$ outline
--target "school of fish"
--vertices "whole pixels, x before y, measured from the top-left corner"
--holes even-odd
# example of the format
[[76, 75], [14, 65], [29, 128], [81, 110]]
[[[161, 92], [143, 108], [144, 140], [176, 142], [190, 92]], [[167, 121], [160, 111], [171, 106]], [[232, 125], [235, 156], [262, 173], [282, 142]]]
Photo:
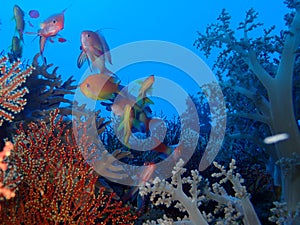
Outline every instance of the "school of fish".
[[[151, 132], [150, 124], [160, 123], [161, 119], [153, 118], [150, 106], [155, 103], [147, 96], [151, 90], [156, 78], [152, 74], [144, 80], [139, 82], [140, 87], [137, 96], [133, 95], [121, 85], [120, 79], [111, 71], [106, 67], [106, 63], [112, 64], [112, 60], [109, 46], [103, 34], [99, 31], [83, 30], [80, 35], [80, 53], [77, 60], [77, 67], [81, 69], [86, 61], [92, 73], [87, 77], [79, 85], [82, 94], [88, 98], [95, 100], [99, 100], [117, 116], [120, 117], [121, 121], [118, 131], [122, 131], [124, 135], [124, 144], [130, 149], [130, 137], [133, 132], [140, 132], [148, 134]], [[25, 20], [26, 14], [17, 4], [13, 8], [13, 13], [16, 26], [15, 30], [19, 34], [13, 37], [11, 46], [10, 59], [12, 61], [16, 60], [22, 56], [22, 44], [24, 41], [24, 34], [39, 36], [39, 52], [42, 58], [44, 64], [46, 64], [44, 54], [45, 46], [48, 41], [52, 43], [56, 40], [61, 43], [68, 41], [59, 34], [65, 27], [65, 15], [66, 9], [57, 14], [51, 15], [42, 21], [36, 31], [25, 31]], [[179, 147], [175, 148], [168, 146], [158, 140], [155, 148], [151, 150], [161, 153], [161, 157], [166, 157], [174, 152], [175, 158], [178, 159], [181, 152]], [[149, 180], [155, 169], [155, 164], [150, 163], [142, 173], [139, 185]], [[27, 22], [30, 28], [36, 28], [30, 19], [35, 20], [41, 17], [38, 10], [30, 10], [28, 14], [30, 18]], [[136, 190], [128, 194], [131, 196]]]

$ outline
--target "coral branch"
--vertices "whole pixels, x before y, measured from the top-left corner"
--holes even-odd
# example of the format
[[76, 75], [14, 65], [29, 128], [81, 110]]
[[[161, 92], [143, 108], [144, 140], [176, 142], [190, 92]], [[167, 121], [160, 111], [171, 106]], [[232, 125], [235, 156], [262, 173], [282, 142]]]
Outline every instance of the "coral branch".
[[1, 224], [112, 224], [133, 224], [133, 220], [136, 218], [131, 212], [129, 207], [123, 206], [122, 202], [115, 200], [115, 193], [106, 194], [103, 187], [98, 190], [95, 188], [98, 181], [98, 177], [93, 170], [85, 160], [82, 153], [79, 148], [83, 148], [85, 153], [89, 153], [96, 150], [93, 146], [91, 141], [85, 134], [77, 144], [74, 135], [66, 128], [67, 124], [63, 122], [63, 118], [58, 118], [58, 109], [50, 114], [49, 125], [44, 121], [28, 124], [27, 129], [20, 127], [17, 133], [14, 150], [11, 155], [20, 172], [24, 178], [20, 184], [16, 197], [2, 208], [0, 217], [2, 220]]
[[11, 122], [14, 118], [14, 114], [16, 114], [23, 110], [25, 105], [27, 101], [23, 97], [28, 93], [28, 89], [26, 87], [20, 88], [25, 83], [27, 78], [32, 72], [34, 68], [31, 66], [24, 70], [20, 68], [22, 67], [20, 60], [16, 61], [10, 65], [8, 57], [4, 56], [0, 60], [0, 75], [1, 73], [0, 82], [0, 127], [5, 120]]
[[[219, 179], [219, 182], [212, 185], [213, 192], [205, 184], [204, 188], [197, 190], [203, 180], [198, 171], [191, 171], [191, 177], [181, 177], [186, 170], [182, 167], [184, 161], [180, 160], [173, 169], [172, 174], [171, 183], [165, 180], [160, 180], [158, 177], [153, 180], [152, 184], [146, 183], [144, 187], [140, 187], [140, 193], [142, 196], [150, 194], [150, 200], [156, 205], [163, 204], [169, 207], [173, 201], [175, 205], [180, 211], [189, 213], [187, 218], [183, 218], [173, 224], [195, 224], [193, 225], [207, 224], [213, 221], [219, 221], [215, 224], [236, 224], [241, 218], [245, 225], [259, 225], [260, 223], [252, 205], [250, 201], [245, 187], [242, 186], [243, 180], [240, 174], [234, 173], [235, 165], [235, 159], [230, 163], [228, 171], [214, 161], [213, 165], [221, 171], [211, 175]], [[208, 199], [215, 200], [219, 204], [216, 209], [216, 212], [223, 208], [225, 215], [223, 219], [219, 218], [214, 218], [213, 214], [207, 214], [204, 212], [200, 212], [198, 207]], [[221, 186], [229, 180], [235, 193], [235, 196], [231, 196], [227, 194], [226, 190]], [[172, 224], [173, 220], [164, 216], [164, 220], [157, 221], [161, 224]], [[182, 187], [183, 183], [190, 185], [189, 196], [185, 193]], [[148, 221], [147, 224], [157, 224], [153, 221]]]

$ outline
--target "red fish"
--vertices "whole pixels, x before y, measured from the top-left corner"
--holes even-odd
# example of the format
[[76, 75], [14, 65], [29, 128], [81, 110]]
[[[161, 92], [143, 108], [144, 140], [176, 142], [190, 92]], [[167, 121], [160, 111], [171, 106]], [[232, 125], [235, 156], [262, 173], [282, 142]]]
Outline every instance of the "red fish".
[[65, 38], [60, 37], [59, 39], [58, 37], [58, 41], [61, 43], [63, 43], [67, 41]]
[[84, 62], [88, 60], [88, 63], [92, 63], [92, 66], [99, 69], [101, 73], [109, 75], [114, 74], [105, 67], [105, 62], [107, 61], [111, 64], [112, 64], [111, 57], [109, 50], [110, 50], [108, 45], [103, 35], [99, 32], [95, 32], [87, 30], [81, 33], [81, 48], [82, 52], [80, 54], [78, 58], [77, 63], [78, 68], [81, 68]]
[[38, 32], [39, 37], [40, 35], [40, 52], [43, 57], [43, 55], [44, 50], [46, 41], [50, 38], [53, 37], [55, 37], [58, 33], [59, 32], [64, 29], [64, 13], [66, 9], [61, 12], [61, 13], [53, 15], [48, 18], [43, 22], [40, 24], [40, 28], [41, 28]]
[[159, 158], [164, 159], [165, 159], [173, 153], [173, 157], [174, 161], [177, 161], [180, 157], [182, 153], [182, 147], [180, 145], [174, 146], [168, 146], [164, 144], [165, 143], [159, 141], [157, 138], [153, 137], [157, 145], [153, 150], [159, 153], [161, 153], [159, 157]]

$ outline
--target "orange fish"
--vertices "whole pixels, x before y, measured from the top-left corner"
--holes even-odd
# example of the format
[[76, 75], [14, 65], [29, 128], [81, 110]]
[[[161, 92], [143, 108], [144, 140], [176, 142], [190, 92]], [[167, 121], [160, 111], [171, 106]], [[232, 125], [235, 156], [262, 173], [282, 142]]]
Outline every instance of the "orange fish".
[[123, 116], [125, 107], [127, 105], [131, 105], [129, 106], [135, 107], [135, 111], [137, 106], [138, 107], [135, 103], [136, 103], [136, 101], [135, 97], [128, 92], [128, 91], [123, 88], [121, 94], [115, 99], [114, 100], [113, 104], [111, 105], [111, 109], [115, 115], [122, 116]]
[[103, 35], [99, 32], [95, 32], [87, 30], [81, 33], [81, 48], [82, 52], [80, 54], [78, 58], [77, 63], [78, 68], [81, 68], [84, 62], [88, 60], [89, 66], [92, 62], [92, 66], [99, 69], [100, 73], [109, 74], [114, 74], [106, 68], [105, 63], [107, 61], [111, 64], [112, 64], [109, 46], [108, 45]]
[[118, 126], [118, 131], [122, 129], [123, 129], [124, 133], [124, 142], [129, 148], [129, 144], [128, 143], [131, 133], [133, 119], [133, 115], [132, 108], [130, 105], [126, 105], [124, 110], [124, 114], [122, 120], [119, 127]]
[[[140, 86], [138, 97], [138, 101], [143, 100], [143, 102], [145, 102], [145, 98], [147, 91], [149, 91], [151, 88], [154, 82], [154, 75], [150, 75], [152, 76], [149, 76], [146, 80], [141, 83], [141, 88]], [[148, 98], [147, 97], [147, 101], [151, 101], [149, 103], [153, 104], [153, 102]]]
[[114, 97], [118, 92], [119, 94], [119, 85], [120, 81], [115, 78], [105, 74], [94, 74], [87, 77], [79, 86], [82, 93], [87, 97], [96, 100], [106, 100], [114, 98]]
[[48, 18], [43, 22], [40, 24], [40, 28], [42, 29], [39, 29], [38, 34], [40, 37], [40, 52], [43, 57], [43, 55], [44, 50], [46, 41], [50, 38], [55, 36], [59, 33], [58, 32], [64, 29], [64, 14], [66, 10], [66, 9], [61, 12], [61, 13], [53, 15]]

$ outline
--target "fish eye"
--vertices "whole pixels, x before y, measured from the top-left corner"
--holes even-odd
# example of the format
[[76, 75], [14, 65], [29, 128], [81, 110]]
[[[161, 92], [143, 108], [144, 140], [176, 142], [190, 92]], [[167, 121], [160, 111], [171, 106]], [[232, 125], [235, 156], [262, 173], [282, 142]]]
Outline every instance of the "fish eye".
[[57, 21], [55, 20], [51, 21], [55, 24]]
[[87, 82], [86, 87], [89, 88], [90, 86], [89, 82], [88, 84]]
[[90, 37], [90, 34], [87, 34], [87, 37]]

